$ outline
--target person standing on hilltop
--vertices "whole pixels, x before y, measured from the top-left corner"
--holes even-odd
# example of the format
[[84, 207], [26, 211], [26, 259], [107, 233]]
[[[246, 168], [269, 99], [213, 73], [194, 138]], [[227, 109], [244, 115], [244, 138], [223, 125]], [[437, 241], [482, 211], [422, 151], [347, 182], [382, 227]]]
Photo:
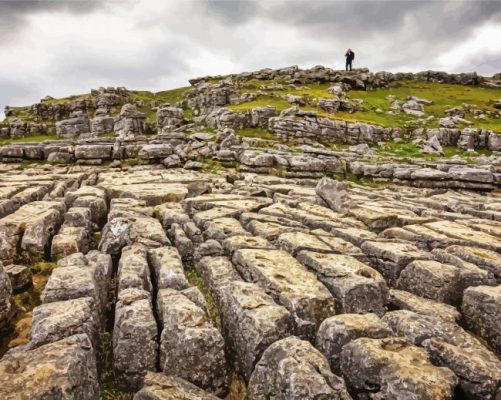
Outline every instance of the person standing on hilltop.
[[348, 67], [351, 72], [352, 68], [352, 63], [355, 57], [355, 53], [350, 49], [349, 48], [346, 52], [345, 56], [346, 58], [346, 71], [348, 71]]

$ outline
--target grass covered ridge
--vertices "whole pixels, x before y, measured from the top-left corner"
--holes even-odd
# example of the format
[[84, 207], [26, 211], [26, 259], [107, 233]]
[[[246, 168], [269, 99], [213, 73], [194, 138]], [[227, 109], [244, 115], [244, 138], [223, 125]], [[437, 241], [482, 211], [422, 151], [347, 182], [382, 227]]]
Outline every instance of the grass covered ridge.
[[[387, 127], [404, 127], [416, 119], [416, 117], [401, 113], [397, 115], [386, 114], [390, 109], [391, 104], [386, 96], [393, 95], [397, 100], [406, 101], [408, 96], [412, 95], [432, 101], [434, 103], [423, 107], [427, 116], [435, 116], [434, 120], [426, 124], [425, 127], [438, 127], [438, 119], [446, 116], [444, 111], [450, 108], [462, 106], [465, 102], [474, 108], [486, 111], [495, 111], [493, 104], [495, 100], [501, 98], [501, 89], [485, 88], [478, 86], [471, 86], [414, 81], [399, 81], [392, 87], [365, 91], [359, 90], [346, 92], [349, 100], [361, 99], [366, 111], [349, 112], [339, 112], [335, 114], [329, 114], [310, 104], [302, 109], [315, 111], [320, 116], [335, 119], [372, 123]], [[277, 81], [262, 81], [252, 80], [239, 83], [242, 92], [259, 93], [258, 97], [250, 102], [229, 106], [233, 111], [246, 111], [255, 107], [274, 106], [278, 112], [293, 106], [282, 97], [288, 94], [304, 96], [309, 103], [314, 98], [330, 98], [334, 96], [327, 92], [332, 83], [314, 83], [301, 86], [292, 85]], [[501, 118], [488, 117], [484, 120], [474, 120], [472, 113], [466, 113], [465, 118], [473, 123], [473, 127], [495, 130], [501, 132]], [[260, 90], [261, 85], [270, 87], [282, 85], [282, 89], [267, 91]]]

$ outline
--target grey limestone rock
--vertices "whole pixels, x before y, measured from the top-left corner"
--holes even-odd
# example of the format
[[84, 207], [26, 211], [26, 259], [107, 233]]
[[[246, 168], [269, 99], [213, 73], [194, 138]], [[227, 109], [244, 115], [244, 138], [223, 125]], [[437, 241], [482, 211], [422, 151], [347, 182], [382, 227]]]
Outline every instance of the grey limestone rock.
[[209, 389], [221, 395], [227, 391], [226, 370], [226, 362], [224, 354], [224, 340], [220, 333], [209, 321], [205, 311], [183, 294], [173, 289], [161, 289], [157, 296], [157, 310], [162, 326], [160, 338], [160, 368], [164, 373], [177, 376], [187, 380], [203, 388]]
[[89, 338], [84, 334], [73, 336], [29, 350], [11, 351], [0, 360], [0, 398], [7, 400], [17, 400], [21, 398], [33, 400], [60, 399], [99, 400], [100, 396], [96, 367], [95, 350]]
[[325, 357], [308, 342], [292, 336], [275, 342], [267, 348], [255, 368], [250, 380], [248, 388], [250, 400], [255, 400], [272, 397], [278, 400], [310, 400], [317, 399], [348, 400], [352, 398], [348, 393], [343, 379], [333, 374]]
[[341, 370], [349, 386], [358, 391], [370, 391], [372, 399], [397, 400], [409, 398], [444, 400], [453, 398], [454, 390], [458, 380], [452, 371], [447, 368], [434, 366], [430, 361], [425, 350], [407, 343], [404, 339], [398, 338], [377, 339], [367, 338], [358, 338], [344, 346], [341, 353]]

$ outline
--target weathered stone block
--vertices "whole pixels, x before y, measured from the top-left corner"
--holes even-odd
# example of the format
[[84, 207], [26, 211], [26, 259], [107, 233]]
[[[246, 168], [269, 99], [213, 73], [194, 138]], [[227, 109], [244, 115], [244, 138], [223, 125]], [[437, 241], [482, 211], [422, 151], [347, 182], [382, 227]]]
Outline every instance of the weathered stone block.
[[181, 293], [172, 289], [160, 289], [157, 296], [157, 310], [162, 326], [162, 331], [160, 339], [160, 368], [164, 373], [177, 376], [187, 380], [203, 388], [207, 388], [218, 394], [224, 394], [227, 388], [226, 373], [226, 361], [224, 355], [224, 339], [216, 328], [210, 323], [206, 314], [201, 308]]
[[95, 309], [93, 299], [89, 297], [80, 298], [43, 304], [34, 308], [31, 333], [31, 341], [30, 345], [39, 346], [48, 343], [54, 342], [73, 335], [80, 334], [86, 334], [93, 343], [94, 347], [97, 348], [97, 337], [101, 327], [99, 322], [100, 318], [97, 314], [100, 311]]
[[127, 376], [127, 382], [131, 388], [137, 389], [141, 386], [144, 375], [147, 371], [156, 371], [158, 346], [157, 342], [158, 336], [158, 329], [152, 308], [151, 295], [142, 289], [134, 288], [127, 288], [119, 292], [115, 310], [115, 323], [113, 333], [113, 345], [114, 367], [119, 371]]
[[348, 393], [343, 379], [335, 375], [330, 371], [328, 363], [324, 356], [308, 342], [292, 336], [273, 343], [267, 348], [254, 370], [248, 386], [248, 395], [251, 400], [258, 400], [272, 397], [278, 400], [310, 400], [323, 398], [337, 400], [347, 400], [352, 399]]
[[190, 400], [218, 400], [219, 398], [209, 393], [204, 391], [191, 383], [180, 378], [159, 373], [147, 372], [147, 373], [144, 379], [144, 385], [142, 389], [134, 395], [134, 400], [173, 400], [177, 399]]
[[160, 248], [148, 250], [148, 260], [153, 270], [157, 289], [172, 288], [170, 289], [182, 290], [188, 288], [189, 284], [184, 274], [184, 270], [180, 255], [175, 247], [160, 247]]
[[388, 288], [384, 279], [379, 272], [350, 256], [337, 254], [325, 254], [307, 251], [301, 251], [298, 256], [298, 260], [305, 265], [316, 274], [318, 278], [330, 291], [336, 300], [336, 307], [339, 313], [361, 313], [372, 312], [382, 315], [385, 311], [385, 306], [388, 302]]
[[294, 317], [296, 332], [301, 337], [313, 340], [320, 323], [326, 318], [335, 314], [335, 300], [323, 284], [318, 281], [316, 277], [285, 251], [277, 250], [242, 249], [235, 252], [233, 261], [237, 269], [247, 281], [255, 282], [265, 290], [276, 301], [289, 310]]
[[341, 355], [341, 369], [348, 384], [357, 391], [366, 391], [384, 400], [398, 400], [406, 398], [433, 399], [442, 400], [453, 399], [454, 389], [458, 380], [452, 371], [447, 368], [432, 365], [424, 349], [410, 345], [404, 340], [400, 338], [377, 339], [365, 338], [358, 338], [344, 346]]
[[267, 347], [277, 340], [287, 337], [293, 333], [293, 323], [291, 315], [284, 307], [277, 305], [258, 285], [239, 281], [234, 281], [218, 288], [218, 292], [221, 298], [221, 309], [223, 330], [233, 349], [239, 370], [246, 380], [249, 380], [255, 365]]
[[367, 314], [343, 314], [330, 317], [323, 321], [317, 334], [316, 343], [316, 348], [326, 357], [330, 364], [332, 370], [336, 373], [340, 373], [340, 355], [344, 346], [353, 340], [361, 337], [378, 339], [393, 336], [393, 333], [386, 324], [382, 323], [380, 319], [376, 314], [369, 313]]
[[403, 269], [397, 281], [398, 288], [409, 291], [417, 295], [434, 300], [451, 304], [456, 304], [459, 300], [461, 296], [461, 282], [458, 268], [454, 266], [433, 261], [423, 260], [416, 260]]
[[489, 286], [483, 286], [471, 287], [465, 290], [461, 310], [464, 319], [467, 326], [490, 343], [490, 344], [497, 352], [501, 353], [501, 285], [493, 287]]
[[90, 341], [86, 335], [82, 334], [69, 337], [54, 343], [47, 344], [35, 349], [24, 351], [12, 351], [4, 356], [0, 361], [0, 398], [7, 400], [17, 400], [21, 398], [33, 400], [62, 399], [99, 400], [100, 392], [97, 377], [95, 351]]

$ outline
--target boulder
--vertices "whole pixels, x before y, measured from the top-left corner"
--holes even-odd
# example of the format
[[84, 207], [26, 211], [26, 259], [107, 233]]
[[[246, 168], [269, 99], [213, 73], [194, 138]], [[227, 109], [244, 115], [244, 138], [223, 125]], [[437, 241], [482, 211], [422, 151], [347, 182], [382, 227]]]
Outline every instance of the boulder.
[[425, 347], [435, 365], [442, 365], [451, 369], [459, 379], [459, 385], [468, 398], [483, 398], [487, 399], [494, 398], [498, 387], [498, 383], [501, 377], [501, 361], [477, 339], [465, 331], [458, 324], [432, 316], [420, 315], [409, 311], [403, 310], [389, 312], [381, 319], [399, 336], [404, 337], [408, 342]]
[[456, 308], [450, 305], [427, 299], [406, 291], [394, 289], [389, 289], [390, 299], [390, 306], [393, 308], [403, 310], [409, 310], [422, 315], [429, 315], [438, 317], [448, 321], [454, 322], [460, 319], [461, 315]]
[[347, 190], [348, 186], [345, 182], [339, 182], [329, 178], [323, 177], [318, 183], [315, 189], [315, 192], [320, 199], [326, 203], [333, 210], [337, 212], [345, 211], [349, 206], [349, 202]]
[[315, 272], [319, 280], [329, 289], [336, 301], [336, 306], [338, 313], [363, 313], [372, 312], [381, 315], [385, 313], [385, 307], [388, 302], [388, 288], [382, 275], [372, 268], [367, 265], [348, 255], [338, 254], [323, 254], [316, 252], [306, 251], [302, 251], [297, 258], [302, 263]]
[[[27, 267], [21, 265], [12, 264], [4, 266], [4, 268], [8, 275], [10, 280], [13, 291], [20, 291], [26, 288], [32, 284], [32, 274], [31, 269]], [[0, 287], [2, 287], [1, 283]], [[0, 320], [2, 319], [0, 316]]]
[[90, 132], [94, 135], [99, 136], [107, 134], [112, 133], [114, 128], [114, 118], [110, 116], [97, 116], [90, 120]]
[[162, 247], [154, 249], [148, 249], [148, 260], [153, 270], [157, 289], [162, 289], [169, 288], [178, 290], [182, 290], [188, 288], [189, 284], [185, 276], [182, 262], [179, 253], [175, 247]]
[[[397, 282], [398, 289], [403, 289], [426, 298], [441, 302], [452, 304], [457, 304], [461, 296], [461, 282], [459, 269], [452, 265], [440, 263], [436, 261], [426, 260], [416, 260], [407, 265], [401, 272]], [[433, 282], [432, 286], [429, 282]]]
[[117, 255], [121, 253], [122, 248], [135, 242], [138, 236], [133, 227], [132, 220], [125, 218], [115, 218], [108, 222], [103, 229], [101, 240], [99, 244], [99, 249], [104, 252], [113, 255]]
[[184, 120], [184, 113], [182, 108], [174, 107], [167, 103], [163, 105], [158, 108], [156, 113], [157, 119], [157, 128], [160, 129], [164, 128], [168, 130], [173, 129], [182, 125]]
[[134, 288], [146, 290], [147, 292], [151, 292], [152, 286], [150, 271], [147, 258], [147, 249], [145, 246], [138, 244], [133, 244], [123, 248], [118, 266], [117, 277], [119, 291], [128, 288]]
[[53, 238], [51, 246], [51, 255], [56, 258], [63, 257], [71, 254], [81, 252], [86, 254], [89, 249], [89, 242], [90, 238], [89, 232], [86, 228], [80, 227], [63, 226], [57, 235]]
[[138, 135], [143, 135], [146, 131], [146, 114], [138, 111], [135, 105], [131, 104], [125, 104], [122, 108], [118, 117], [115, 119], [114, 128], [115, 135], [120, 139], [125, 140], [129, 140], [133, 139]]
[[66, 139], [73, 139], [77, 138], [82, 134], [91, 132], [90, 121], [88, 116], [85, 115], [67, 119], [56, 122], [56, 132], [58, 137]]

